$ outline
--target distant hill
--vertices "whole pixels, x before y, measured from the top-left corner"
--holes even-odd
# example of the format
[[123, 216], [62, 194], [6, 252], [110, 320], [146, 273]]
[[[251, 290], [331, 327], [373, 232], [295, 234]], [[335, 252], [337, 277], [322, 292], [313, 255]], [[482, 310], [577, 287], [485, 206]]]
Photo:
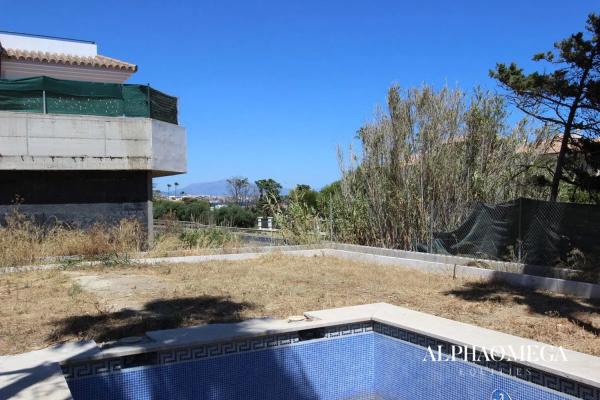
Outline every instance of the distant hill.
[[229, 195], [227, 180], [223, 178], [223, 180], [214, 181], [210, 182], [203, 182], [193, 183], [186, 186], [180, 190], [187, 194], [194, 195], [201, 195], [220, 196]]
[[[221, 196], [225, 196], [230, 195], [228, 184], [226, 179], [222, 179], [217, 181], [193, 183], [177, 190], [182, 191], [187, 194], [194, 195]], [[282, 190], [282, 194], [287, 194], [290, 190], [285, 188]], [[258, 191], [253, 182], [251, 184], [252, 189]]]

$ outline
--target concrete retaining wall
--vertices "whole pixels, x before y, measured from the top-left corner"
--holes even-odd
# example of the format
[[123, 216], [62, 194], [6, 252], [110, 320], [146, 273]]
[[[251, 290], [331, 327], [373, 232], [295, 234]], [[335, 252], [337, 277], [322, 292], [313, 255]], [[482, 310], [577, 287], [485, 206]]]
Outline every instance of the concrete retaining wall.
[[404, 258], [431, 262], [480, 267], [497, 271], [509, 272], [542, 276], [564, 279], [575, 279], [580, 271], [570, 269], [510, 262], [448, 255], [417, 252], [358, 245], [338, 243], [327, 243], [328, 248], [351, 251], [356, 251], [362, 253]]
[[325, 254], [332, 256], [360, 262], [367, 262], [388, 265], [395, 265], [399, 267], [413, 269], [431, 273], [436, 273], [459, 278], [475, 278], [487, 281], [500, 282], [519, 287], [543, 290], [590, 299], [600, 299], [600, 285], [563, 279], [538, 276], [520, 273], [515, 273], [442, 262], [428, 261], [420, 259], [407, 258], [379, 255], [354, 251], [330, 249]]
[[[364, 246], [358, 246], [338, 244], [327, 244], [318, 246], [270, 246], [266, 247], [233, 249], [230, 254], [216, 254], [197, 256], [167, 257], [159, 258], [143, 258], [130, 260], [136, 264], [196, 263], [217, 260], [229, 260], [227, 261], [254, 259], [271, 252], [294, 256], [308, 257], [323, 256], [337, 257], [353, 261], [384, 265], [389, 265], [448, 276], [448, 279], [459, 278], [474, 278], [486, 281], [504, 283], [518, 287], [549, 291], [589, 299], [600, 299], [600, 284], [595, 284], [562, 279], [545, 277], [481, 268], [453, 263], [425, 260], [434, 255], [383, 249], [376, 249], [382, 253], [393, 254], [397, 255], [386, 255], [372, 254], [375, 248], [363, 249]], [[0, 269], [0, 273], [59, 268], [58, 264], [53, 265], [33, 266]], [[343, 250], [337, 248], [351, 248], [354, 250]], [[98, 263], [82, 263], [82, 265], [89, 265]], [[418, 254], [425, 257], [412, 257]]]

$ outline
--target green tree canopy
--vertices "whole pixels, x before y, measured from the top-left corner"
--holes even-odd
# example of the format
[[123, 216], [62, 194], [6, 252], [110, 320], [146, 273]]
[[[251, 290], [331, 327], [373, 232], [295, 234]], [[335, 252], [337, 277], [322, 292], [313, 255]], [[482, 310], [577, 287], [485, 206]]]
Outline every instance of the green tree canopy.
[[583, 158], [597, 160], [600, 156], [593, 145], [594, 140], [600, 136], [600, 18], [595, 14], [589, 14], [587, 22], [588, 38], [581, 31], [554, 44], [554, 50], [534, 55], [533, 61], [544, 62], [549, 68], [539, 72], [526, 73], [515, 62], [508, 65], [500, 63], [490, 73], [509, 93], [508, 98], [523, 112], [545, 123], [559, 128], [562, 133], [560, 149], [552, 177], [550, 199], [556, 201], [560, 182], [565, 181], [577, 185], [581, 185], [589, 190], [600, 189], [600, 177], [595, 176], [597, 171], [591, 171], [589, 162], [582, 166], [582, 157], [572, 153], [583, 154]]
[[203, 219], [210, 211], [210, 205], [207, 201], [199, 199], [186, 199], [183, 201], [173, 201], [166, 199], [158, 199], [153, 201], [153, 210], [154, 218], [159, 219], [169, 217], [184, 221], [198, 221]]
[[310, 208], [316, 210], [318, 206], [317, 197], [318, 199], [318, 193], [311, 188], [310, 185], [304, 184], [299, 184], [290, 192], [289, 197], [304, 204], [305, 206]]
[[224, 226], [230, 226], [248, 228], [254, 227], [256, 222], [257, 215], [249, 209], [241, 207], [237, 205], [231, 205], [217, 209], [215, 213], [215, 218], [217, 225]]
[[228, 189], [231, 195], [234, 204], [241, 205], [247, 202], [248, 199], [250, 186], [248, 178], [239, 176], [235, 176], [227, 179]]
[[259, 191], [259, 198], [257, 202], [257, 209], [265, 215], [263, 216], [272, 216], [273, 214], [272, 206], [279, 203], [281, 196], [280, 191], [281, 193], [282, 186], [278, 182], [271, 178], [267, 179], [263, 179], [255, 181], [255, 183]]

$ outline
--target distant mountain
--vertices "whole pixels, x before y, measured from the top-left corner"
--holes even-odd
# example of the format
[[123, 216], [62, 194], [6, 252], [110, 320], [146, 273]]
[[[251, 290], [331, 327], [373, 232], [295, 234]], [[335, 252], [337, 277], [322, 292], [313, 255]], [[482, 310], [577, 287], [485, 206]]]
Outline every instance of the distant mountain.
[[[226, 196], [230, 195], [229, 188], [226, 178], [218, 181], [193, 183], [186, 186], [178, 190], [190, 195], [222, 196]], [[251, 190], [258, 191], [254, 183], [251, 183]], [[282, 190], [282, 194], [287, 194], [290, 190], [285, 188]]]
[[187, 194], [194, 195], [202, 195], [219, 196], [230, 195], [226, 178], [218, 181], [206, 182], [193, 183], [186, 186], [180, 190]]

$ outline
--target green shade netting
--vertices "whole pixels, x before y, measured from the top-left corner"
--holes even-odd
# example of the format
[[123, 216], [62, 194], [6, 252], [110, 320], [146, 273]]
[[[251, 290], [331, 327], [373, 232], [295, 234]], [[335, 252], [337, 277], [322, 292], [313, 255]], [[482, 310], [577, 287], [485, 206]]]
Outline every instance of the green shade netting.
[[14, 80], [0, 80], [0, 110], [15, 111], [44, 112], [44, 101], [43, 96], [45, 92], [46, 108], [47, 113], [111, 116], [146, 117], [177, 124], [177, 99], [144, 85], [103, 83], [62, 80], [43, 76]]

